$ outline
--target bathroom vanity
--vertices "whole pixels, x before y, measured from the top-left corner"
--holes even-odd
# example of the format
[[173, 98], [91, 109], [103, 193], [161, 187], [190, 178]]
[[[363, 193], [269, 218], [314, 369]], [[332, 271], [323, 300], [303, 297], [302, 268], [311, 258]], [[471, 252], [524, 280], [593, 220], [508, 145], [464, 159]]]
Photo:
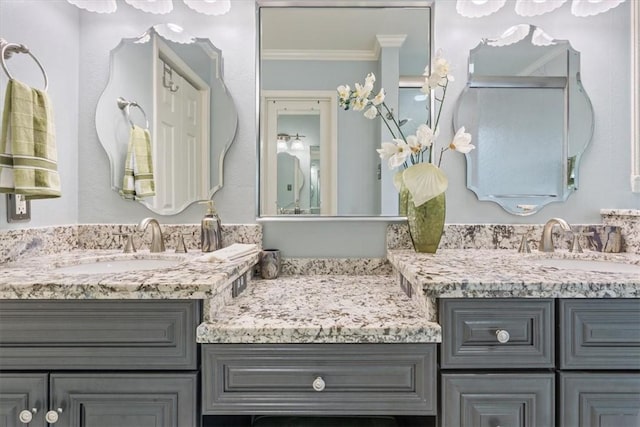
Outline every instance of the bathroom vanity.
[[[330, 416], [378, 417], [399, 426], [534, 425], [636, 425], [640, 415], [640, 279], [640, 254], [519, 254], [512, 250], [442, 250], [433, 255], [391, 249], [387, 257], [394, 272], [359, 275], [339, 274], [339, 259], [308, 275], [283, 276], [275, 280], [248, 280], [257, 255], [236, 263], [196, 262], [199, 254], [120, 254], [113, 251], [78, 251], [4, 264], [0, 285], [0, 376], [3, 398], [2, 414], [10, 425], [35, 425], [248, 426], [255, 415], [275, 417]], [[98, 253], [104, 263], [128, 257], [143, 259], [182, 257], [177, 264], [152, 270], [94, 274], [65, 272], [70, 263], [95, 262]]]

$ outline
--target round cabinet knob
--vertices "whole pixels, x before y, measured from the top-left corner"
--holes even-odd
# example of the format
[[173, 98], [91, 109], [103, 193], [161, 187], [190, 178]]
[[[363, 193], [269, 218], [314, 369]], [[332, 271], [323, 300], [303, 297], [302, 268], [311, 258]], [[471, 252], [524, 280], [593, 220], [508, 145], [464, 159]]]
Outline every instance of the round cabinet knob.
[[312, 385], [314, 390], [320, 392], [324, 390], [326, 385], [325, 382], [322, 377], [317, 377], [313, 382], [313, 384]]
[[33, 414], [37, 414], [37, 410], [38, 409], [34, 408], [30, 411], [26, 409], [22, 410], [19, 414], [19, 419], [21, 423], [27, 424], [31, 422], [33, 418]]
[[59, 418], [59, 414], [60, 414], [64, 411], [60, 408], [59, 407], [56, 411], [52, 410], [48, 411], [45, 415], [45, 419], [48, 423], [52, 424], [57, 422]]
[[496, 332], [496, 336], [499, 343], [507, 343], [510, 339], [510, 335], [508, 331], [504, 330], [497, 330]]

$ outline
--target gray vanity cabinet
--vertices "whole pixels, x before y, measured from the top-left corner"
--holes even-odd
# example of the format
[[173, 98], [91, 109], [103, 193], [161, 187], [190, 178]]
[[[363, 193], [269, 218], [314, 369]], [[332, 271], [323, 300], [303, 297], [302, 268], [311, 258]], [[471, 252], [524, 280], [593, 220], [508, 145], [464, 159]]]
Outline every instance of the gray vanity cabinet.
[[560, 391], [560, 419], [562, 427], [635, 427], [640, 426], [640, 299], [565, 299], [560, 301], [559, 319], [560, 323], [560, 357], [559, 366], [561, 370], [559, 375]]
[[441, 422], [442, 427], [553, 426], [555, 422], [555, 374], [551, 371], [555, 365], [555, 326], [554, 299], [492, 299], [470, 298], [466, 299], [441, 299], [439, 307], [442, 330], [441, 359]]
[[202, 383], [203, 415], [275, 414], [318, 415], [437, 415], [436, 344], [207, 344], [202, 346]]
[[30, 426], [45, 426], [47, 421], [53, 425], [67, 427], [133, 426], [138, 427], [182, 427], [199, 425], [198, 402], [198, 353], [194, 333], [200, 321], [200, 301], [110, 301], [106, 300], [58, 301], [19, 300], [15, 301], [0, 301], [0, 420], [0, 426], [28, 425], [20, 422], [22, 410], [32, 411]]

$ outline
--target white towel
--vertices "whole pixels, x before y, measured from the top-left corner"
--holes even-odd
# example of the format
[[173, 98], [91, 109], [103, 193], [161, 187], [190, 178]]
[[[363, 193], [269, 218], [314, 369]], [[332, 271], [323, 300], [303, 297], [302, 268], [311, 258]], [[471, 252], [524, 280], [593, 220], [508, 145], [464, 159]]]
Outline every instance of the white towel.
[[260, 248], [255, 244], [242, 244], [236, 243], [226, 247], [206, 254], [195, 259], [196, 261], [205, 262], [233, 262], [258, 253]]

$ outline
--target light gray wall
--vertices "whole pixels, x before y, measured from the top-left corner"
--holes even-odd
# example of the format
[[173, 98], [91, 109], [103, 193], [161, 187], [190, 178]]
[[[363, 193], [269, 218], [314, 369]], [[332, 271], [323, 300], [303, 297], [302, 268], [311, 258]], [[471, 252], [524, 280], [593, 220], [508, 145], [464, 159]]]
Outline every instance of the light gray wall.
[[[185, 26], [196, 36], [209, 37], [224, 54], [225, 81], [238, 108], [239, 126], [237, 137], [227, 156], [224, 187], [214, 198], [224, 223], [255, 223], [256, 162], [255, 7], [252, 0], [233, 1], [230, 13], [219, 18], [196, 15], [176, 0], [171, 16], [161, 17], [137, 11], [122, 2], [117, 13], [107, 16], [81, 12], [79, 34], [76, 8], [63, 1], [40, 1], [18, 2], [3, 0], [0, 4], [0, 21], [3, 37], [27, 43], [41, 58], [52, 78], [51, 94], [57, 111], [58, 140], [65, 198], [59, 200], [35, 202], [34, 221], [26, 226], [68, 223], [135, 222], [151, 213], [140, 205], [122, 200], [110, 189], [107, 159], [97, 139], [94, 124], [95, 105], [108, 76], [108, 53], [122, 38], [136, 36], [154, 23], [171, 21]], [[453, 153], [445, 158], [443, 166], [449, 177], [447, 223], [541, 223], [553, 216], [563, 216], [571, 223], [600, 223], [599, 208], [640, 208], [640, 194], [630, 193], [630, 71], [629, 2], [597, 17], [577, 18], [570, 15], [568, 4], [548, 15], [526, 19], [515, 15], [512, 2], [493, 16], [472, 20], [456, 15], [454, 0], [437, 0], [435, 7], [435, 44], [452, 63], [456, 81], [451, 87], [442, 120], [450, 120], [454, 101], [464, 86], [467, 55], [481, 37], [496, 36], [509, 26], [524, 22], [538, 25], [555, 38], [571, 40], [572, 45], [581, 52], [583, 84], [594, 105], [596, 122], [594, 139], [582, 161], [580, 188], [566, 203], [548, 206], [536, 215], [522, 218], [509, 215], [495, 204], [479, 201], [465, 187], [464, 158]], [[387, 221], [346, 221], [289, 224], [281, 222], [264, 224], [264, 245], [281, 248], [286, 256], [382, 256], [384, 252], [384, 233]], [[163, 223], [194, 223], [201, 218], [203, 208], [191, 206], [183, 214], [160, 218]], [[443, 127], [440, 141], [445, 142], [452, 134]], [[80, 81], [76, 87], [78, 57]]]
[[[61, 181], [62, 198], [35, 200], [31, 202], [31, 221], [26, 223], [6, 223], [6, 197], [0, 193], [0, 228], [7, 229], [64, 224], [75, 224], [78, 220], [78, 108], [79, 52], [78, 48], [79, 32], [79, 13], [76, 8], [60, 1], [35, 1], [1, 0], [0, 5], [0, 36], [9, 42], [26, 45], [42, 64], [48, 75], [49, 83], [48, 94], [51, 99], [54, 111], [58, 160], [58, 168]], [[5, 61], [14, 78], [37, 88], [43, 88], [43, 77], [37, 65], [28, 55], [18, 54]], [[0, 107], [3, 108], [8, 79], [4, 72], [0, 70]]]
[[[153, 214], [139, 203], [123, 200], [109, 187], [109, 163], [95, 132], [95, 105], [108, 80], [109, 66], [109, 54], [122, 38], [131, 38], [139, 35], [152, 25], [161, 22], [173, 22], [182, 26], [194, 36], [208, 38], [221, 50], [224, 57], [224, 80], [238, 110], [238, 130], [235, 141], [226, 155], [227, 166], [224, 176], [224, 188], [214, 195], [216, 207], [224, 223], [255, 223], [255, 161], [256, 155], [255, 104], [255, 7], [251, 1], [234, 1], [230, 13], [219, 17], [211, 17], [195, 13], [180, 1], [175, 1], [173, 10], [169, 16], [159, 16], [141, 12], [121, 2], [116, 13], [108, 15], [81, 12], [80, 43], [81, 64], [79, 137], [82, 142], [79, 147], [81, 160], [79, 167], [80, 178], [78, 215], [80, 223], [133, 223]], [[160, 217], [161, 223], [198, 223], [204, 212], [204, 206], [192, 205], [180, 214]]]

